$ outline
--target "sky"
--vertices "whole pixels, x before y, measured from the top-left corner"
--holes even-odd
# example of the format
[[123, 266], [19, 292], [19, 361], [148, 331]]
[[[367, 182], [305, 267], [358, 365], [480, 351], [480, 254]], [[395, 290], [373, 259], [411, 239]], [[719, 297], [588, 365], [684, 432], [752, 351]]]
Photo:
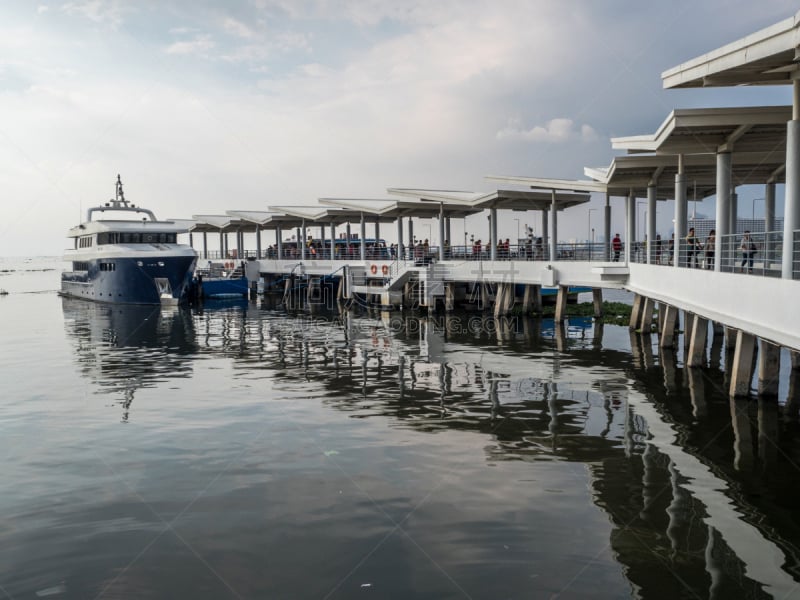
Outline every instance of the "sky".
[[[0, 227], [0, 256], [59, 255], [67, 245], [66, 230], [81, 221], [87, 208], [113, 198], [116, 175], [121, 174], [128, 201], [153, 209], [159, 218], [189, 218], [193, 214], [221, 214], [228, 210], [266, 210], [271, 205], [314, 205], [319, 197], [386, 198], [389, 187], [492, 191], [498, 186], [485, 175], [514, 175], [582, 179], [584, 166], [607, 166], [612, 161], [611, 137], [652, 133], [673, 108], [790, 104], [790, 87], [663, 90], [660, 75], [666, 69], [793, 15], [798, 7], [789, 0], [679, 0], [659, 3], [623, 0], [280, 0], [172, 1], [84, 0], [45, 2], [5, 0], [0, 5], [0, 193], [4, 213]], [[589, 224], [602, 232], [600, 197], [559, 217], [560, 239], [587, 239]], [[500, 236], [516, 237], [517, 218], [538, 225], [539, 217], [533, 213], [500, 215]], [[486, 218], [472, 217], [451, 231], [488, 238]], [[741, 188], [741, 217], [752, 204], [758, 216], [763, 190]], [[612, 229], [623, 229], [622, 199], [614, 199]], [[659, 231], [670, 231], [670, 211], [659, 211]], [[704, 201], [696, 212], [713, 215], [713, 200]], [[388, 240], [395, 228], [385, 227]]]

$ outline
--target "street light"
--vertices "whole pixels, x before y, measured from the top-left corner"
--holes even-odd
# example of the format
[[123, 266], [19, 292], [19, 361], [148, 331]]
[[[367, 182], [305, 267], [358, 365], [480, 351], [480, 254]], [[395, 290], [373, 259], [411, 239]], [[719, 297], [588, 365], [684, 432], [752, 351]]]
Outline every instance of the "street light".
[[763, 201], [766, 199], [762, 197], [760, 198], [753, 198], [752, 201], [752, 214], [751, 218], [753, 221], [755, 220], [754, 211], [755, 202], [758, 201]]
[[591, 234], [592, 230], [591, 223], [591, 214], [592, 212], [598, 210], [595, 208], [589, 208], [588, 211], [588, 235], [587, 239], [591, 239]]

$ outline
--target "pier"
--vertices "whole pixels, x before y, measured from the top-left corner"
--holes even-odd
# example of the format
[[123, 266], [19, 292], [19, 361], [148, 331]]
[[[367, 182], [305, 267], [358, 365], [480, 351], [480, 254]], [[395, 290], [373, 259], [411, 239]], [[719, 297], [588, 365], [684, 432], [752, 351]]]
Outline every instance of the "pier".
[[[682, 330], [688, 368], [705, 367], [709, 343], [721, 339], [732, 352], [729, 390], [731, 397], [748, 396], [756, 363], [759, 396], [775, 395], [782, 347], [789, 351], [793, 368], [800, 366], [800, 336], [795, 305], [800, 293], [800, 79], [796, 78], [795, 41], [800, 32], [797, 16], [663, 73], [666, 88], [777, 84], [793, 86], [792, 106], [673, 110], [656, 132], [613, 139], [612, 147], [627, 154], [615, 157], [607, 168], [584, 168], [584, 180], [521, 176], [488, 176], [505, 187], [487, 192], [388, 188], [388, 197], [375, 199], [322, 198], [312, 207], [272, 205], [265, 211], [229, 210], [223, 215], [193, 215], [192, 236], [202, 235], [201, 261], [221, 261], [230, 268], [242, 260], [252, 289], [280, 293], [287, 305], [312, 309], [328, 302], [358, 302], [386, 310], [413, 308], [450, 311], [465, 304], [501, 317], [517, 310], [527, 314], [540, 311], [543, 289], [556, 291], [556, 322], [565, 321], [569, 290], [578, 287], [592, 289], [596, 317], [602, 315], [602, 290], [619, 289], [635, 293], [630, 330], [657, 336], [660, 348], [674, 348]], [[605, 195], [602, 243], [561, 243], [558, 222], [568, 210], [577, 215], [593, 194]], [[739, 214], [736, 186], [764, 185], [765, 213], [762, 231], [745, 234]], [[689, 186], [694, 198], [716, 197], [716, 228], [698, 241], [688, 213]], [[520, 236], [513, 242], [498, 238], [498, 222], [508, 214], [537, 213], [540, 236]], [[450, 221], [481, 213], [488, 217], [487, 239], [454, 239]], [[655, 226], [658, 203], [674, 211], [674, 238], [660, 240]], [[619, 248], [612, 243], [611, 208], [623, 211], [625, 228]], [[638, 198], [646, 199], [645, 238], [637, 239]], [[775, 214], [776, 185], [785, 184], [783, 219]], [[413, 234], [419, 219], [432, 219], [426, 237]], [[219, 236], [218, 251], [209, 250], [208, 234]], [[397, 241], [389, 247], [382, 242], [381, 227]], [[255, 248], [245, 248], [245, 234], [255, 240]]]

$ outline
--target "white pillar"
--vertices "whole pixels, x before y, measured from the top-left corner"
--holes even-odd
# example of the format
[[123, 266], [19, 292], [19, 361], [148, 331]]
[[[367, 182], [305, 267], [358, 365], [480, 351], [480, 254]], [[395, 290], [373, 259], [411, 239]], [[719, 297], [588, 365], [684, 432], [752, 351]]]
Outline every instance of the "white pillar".
[[551, 223], [550, 256], [550, 260], [553, 261], [557, 260], [557, 243], [558, 239], [557, 220], [557, 214], [556, 191], [552, 189], [551, 194], [551, 205], [550, 209]]
[[655, 185], [649, 185], [647, 189], [647, 243], [645, 248], [647, 255], [647, 264], [652, 264], [654, 261], [654, 253], [656, 234], [656, 219], [657, 189]]
[[363, 212], [360, 215], [360, 260], [365, 260], [366, 256], [365, 233], [366, 235], [365, 226], [365, 220]]
[[414, 240], [413, 221], [410, 216], [408, 219], [408, 245], [410, 254], [413, 256], [414, 248]]
[[679, 164], [678, 171], [675, 176], [675, 220], [674, 233], [675, 237], [674, 244], [674, 267], [685, 266], [686, 253], [685, 252], [685, 237], [687, 233], [687, 215], [688, 209], [686, 193], [686, 179], [683, 166], [683, 156], [679, 155]]
[[605, 250], [605, 260], [610, 262], [611, 258], [611, 217], [610, 194], [606, 191], [606, 201], [604, 209], [604, 228]]
[[548, 210], [545, 209], [541, 211], [542, 250], [545, 252], [549, 249], [549, 225]]
[[738, 217], [738, 196], [735, 191], [735, 186], [731, 186], [730, 203], [730, 219], [729, 232], [734, 235], [737, 233]]
[[300, 232], [298, 235], [298, 242], [300, 249], [300, 254], [301, 260], [306, 260], [306, 239], [307, 235], [306, 230], [305, 220], [303, 218], [301, 225]]
[[404, 259], [404, 254], [403, 250], [404, 246], [403, 241], [403, 221], [402, 217], [397, 217], [397, 255], [398, 259]]
[[497, 208], [490, 208], [490, 213], [489, 217], [490, 225], [490, 259], [493, 261], [497, 259], [496, 251], [498, 242], [497, 235]]
[[730, 203], [729, 203], [731, 188], [731, 154], [727, 152], [723, 153], [717, 153], [716, 158], [716, 220], [715, 227], [716, 231], [715, 246], [715, 271], [721, 271], [721, 265], [726, 257], [723, 256], [723, 236], [730, 234], [729, 228], [730, 222]]
[[444, 247], [445, 225], [443, 203], [440, 203], [439, 218], [439, 259], [443, 261], [445, 258]]
[[262, 253], [261, 232], [260, 227], [257, 223], [255, 227], [256, 245], [256, 251], [257, 255], [256, 258], [259, 259], [262, 257]]
[[276, 228], [276, 234], [277, 256], [278, 260], [283, 258], [282, 242], [282, 230], [279, 224]]
[[336, 226], [333, 220], [330, 224], [330, 259], [333, 260], [335, 259], [335, 250], [336, 230]]
[[793, 120], [787, 123], [786, 164], [786, 173], [783, 232], [782, 277], [788, 279], [792, 279], [794, 252], [794, 230], [800, 229], [800, 81], [796, 80], [793, 83]]
[[635, 222], [636, 198], [633, 189], [631, 189], [626, 199], [625, 239], [625, 250], [624, 255], [626, 263], [630, 263], [632, 258], [632, 252], [635, 236]]
[[203, 258], [206, 259], [208, 258], [207, 236], [207, 232], [203, 231]]

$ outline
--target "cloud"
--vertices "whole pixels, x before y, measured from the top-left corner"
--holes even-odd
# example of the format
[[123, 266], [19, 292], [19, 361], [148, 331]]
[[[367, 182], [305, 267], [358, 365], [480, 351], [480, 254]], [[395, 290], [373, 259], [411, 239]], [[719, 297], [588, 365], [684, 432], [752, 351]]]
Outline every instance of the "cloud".
[[197, 35], [191, 40], [174, 42], [165, 49], [167, 54], [182, 55], [188, 55], [207, 56], [209, 50], [214, 49], [216, 45], [211, 36], [205, 34]]
[[518, 119], [511, 119], [506, 127], [496, 133], [497, 140], [506, 140], [532, 142], [559, 143], [574, 142], [584, 142], [595, 141], [598, 137], [597, 133], [590, 125], [584, 124], [577, 128], [572, 118], [555, 118], [548, 121], [543, 125], [539, 125], [526, 129], [521, 128]]
[[104, 24], [109, 26], [113, 29], [117, 28], [123, 23], [125, 14], [132, 11], [132, 8], [119, 0], [85, 0], [81, 2], [69, 2], [62, 5], [61, 10], [67, 14], [82, 16], [97, 24]]

